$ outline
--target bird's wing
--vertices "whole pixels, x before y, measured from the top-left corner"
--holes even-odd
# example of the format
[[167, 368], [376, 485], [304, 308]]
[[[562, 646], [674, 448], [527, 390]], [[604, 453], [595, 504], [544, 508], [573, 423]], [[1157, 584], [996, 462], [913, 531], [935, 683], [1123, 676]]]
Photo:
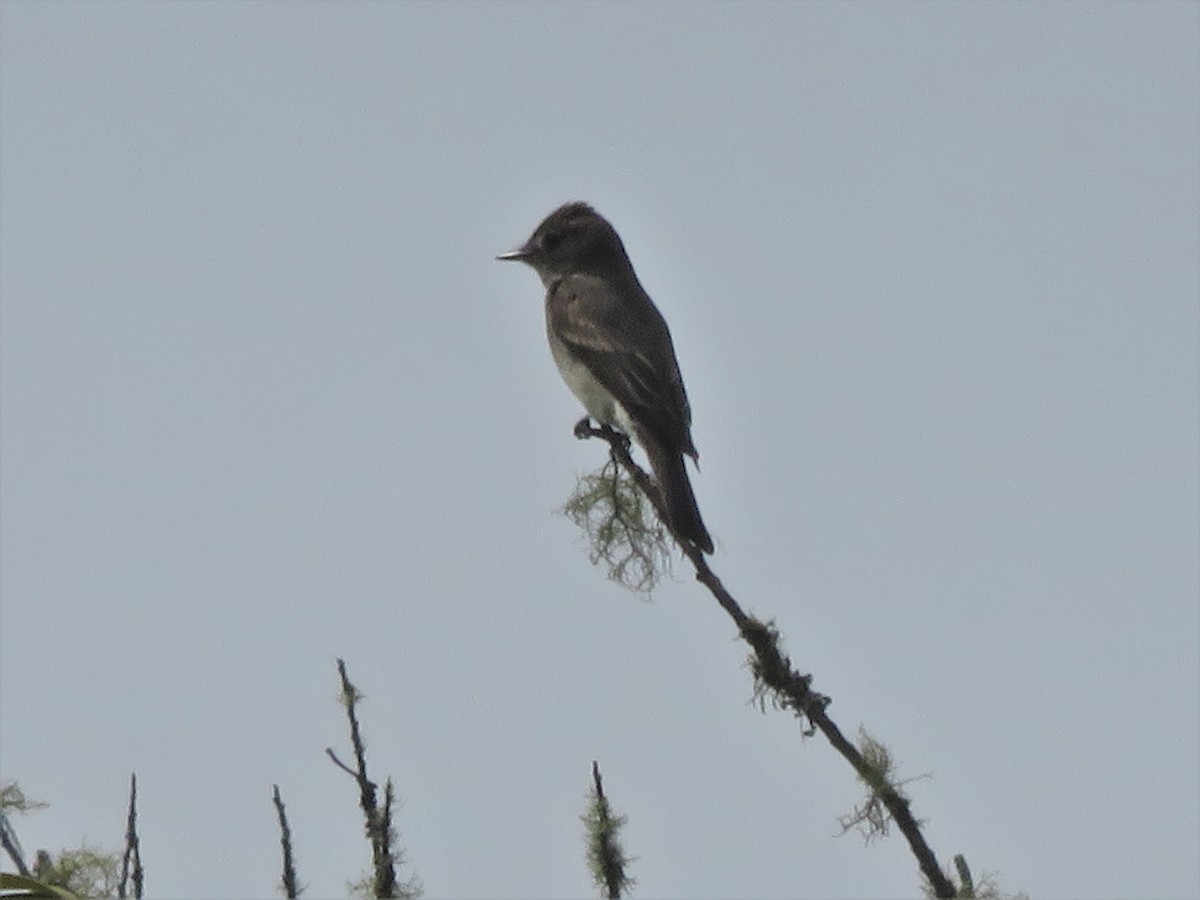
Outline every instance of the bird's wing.
[[604, 280], [583, 275], [564, 278], [553, 287], [547, 299], [548, 326], [570, 351], [653, 438], [672, 451], [694, 454], [690, 436], [690, 410], [667, 327], [648, 297], [640, 296], [645, 302], [632, 305]]

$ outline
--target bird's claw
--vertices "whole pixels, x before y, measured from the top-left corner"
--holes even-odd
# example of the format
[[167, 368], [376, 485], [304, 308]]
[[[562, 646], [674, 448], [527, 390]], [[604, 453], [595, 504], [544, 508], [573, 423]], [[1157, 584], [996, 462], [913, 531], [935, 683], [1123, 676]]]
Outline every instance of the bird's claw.
[[627, 449], [630, 445], [630, 439], [627, 434], [605, 423], [594, 424], [589, 417], [584, 417], [577, 422], [573, 429], [573, 433], [576, 438], [581, 440], [596, 437], [603, 439], [612, 443], [617, 442]]

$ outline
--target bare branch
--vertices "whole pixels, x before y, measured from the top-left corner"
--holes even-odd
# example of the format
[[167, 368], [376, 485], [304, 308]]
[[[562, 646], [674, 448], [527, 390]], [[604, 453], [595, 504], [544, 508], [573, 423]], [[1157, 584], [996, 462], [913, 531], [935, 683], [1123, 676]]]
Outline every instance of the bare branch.
[[23, 852], [16, 834], [11, 827], [6, 813], [0, 809], [0, 844], [12, 860], [19, 874], [27, 877], [32, 875], [25, 862]]
[[287, 898], [294, 900], [298, 897], [303, 889], [299, 887], [294, 861], [291, 829], [288, 822], [285, 808], [278, 785], [273, 785], [273, 803], [276, 809], [280, 827], [280, 838], [283, 861], [282, 866], [281, 885]]
[[144, 871], [140, 856], [140, 843], [137, 831], [137, 788], [136, 773], [131, 773], [131, 786], [126, 834], [126, 844], [122, 862], [121, 876], [118, 886], [118, 898], [127, 898], [127, 887], [130, 876], [133, 882], [134, 897], [141, 900], [144, 888]]

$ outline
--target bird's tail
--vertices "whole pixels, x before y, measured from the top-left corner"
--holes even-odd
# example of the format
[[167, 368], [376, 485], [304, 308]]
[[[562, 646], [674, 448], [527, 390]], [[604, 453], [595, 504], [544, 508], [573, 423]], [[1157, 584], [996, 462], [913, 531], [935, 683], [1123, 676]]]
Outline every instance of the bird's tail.
[[665, 450], [652, 441], [647, 441], [645, 447], [656, 480], [663, 495], [672, 526], [677, 536], [693, 543], [707, 554], [711, 554], [714, 548], [712, 540], [702, 520], [685, 465], [685, 460], [682, 454]]

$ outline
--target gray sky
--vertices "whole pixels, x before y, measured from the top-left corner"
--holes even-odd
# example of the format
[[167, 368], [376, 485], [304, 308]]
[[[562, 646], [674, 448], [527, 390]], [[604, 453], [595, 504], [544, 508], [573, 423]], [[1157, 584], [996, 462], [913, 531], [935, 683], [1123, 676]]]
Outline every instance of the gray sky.
[[609, 584], [558, 507], [605, 448], [570, 436], [581, 409], [558, 378], [544, 342], [539, 282], [530, 270], [493, 262], [563, 200], [588, 199], [620, 229], [644, 283], [670, 322], [692, 402], [704, 470], [693, 478], [726, 584], [754, 613], [773, 617], [847, 732], [863, 724], [891, 746], [906, 776], [932, 846], [1037, 897], [1188, 897], [1200, 894], [1200, 577], [1198, 571], [1199, 9], [1196, 4], [140, 4], [4, 2], [0, 7], [2, 438], [0, 773], [53, 806], [18, 823], [27, 848], [121, 843], [129, 771], [138, 771], [148, 888], [156, 898], [272, 896], [280, 863], [269, 785], [283, 788], [310, 897], [337, 896], [368, 862], [352, 783], [321, 752], [347, 743], [333, 660], [341, 654], [368, 699], [362, 710], [374, 774], [397, 779], [402, 837], [430, 898], [590, 896], [579, 821], [592, 758], [601, 761], [645, 898], [913, 896], [919, 879], [904, 841], [832, 837], [860, 792], [845, 762], [783, 715], [758, 713], [731, 624], [681, 567], [648, 604]]

